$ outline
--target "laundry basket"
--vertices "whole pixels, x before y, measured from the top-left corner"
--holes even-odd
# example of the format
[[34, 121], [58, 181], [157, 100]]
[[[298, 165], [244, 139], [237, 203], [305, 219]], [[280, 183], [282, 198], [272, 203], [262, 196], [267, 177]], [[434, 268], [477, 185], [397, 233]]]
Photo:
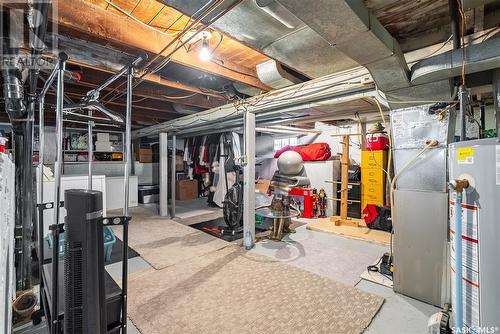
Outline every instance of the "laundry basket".
[[[116, 241], [116, 238], [110, 226], [103, 226], [104, 240], [104, 261], [107, 262], [111, 259], [112, 251], [113, 246]], [[64, 236], [64, 232], [59, 234], [59, 254], [61, 257], [64, 256], [64, 242], [65, 238]], [[49, 233], [45, 239], [48, 244], [49, 248], [52, 249], [53, 242], [52, 237], [52, 233]]]

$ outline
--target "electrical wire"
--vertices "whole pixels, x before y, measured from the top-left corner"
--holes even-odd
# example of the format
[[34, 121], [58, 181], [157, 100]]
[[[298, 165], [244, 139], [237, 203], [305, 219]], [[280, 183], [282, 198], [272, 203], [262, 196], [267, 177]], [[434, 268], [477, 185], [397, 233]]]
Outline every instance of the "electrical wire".
[[[176, 35], [176, 37], [165, 46], [158, 52], [156, 56], [149, 60], [143, 67], [144, 69], [138, 80], [134, 84], [133, 88], [137, 87], [141, 83], [143, 82], [143, 79], [151, 70], [147, 68], [152, 65], [161, 55], [175, 43], [177, 42], [177, 44], [173, 51], [171, 52], [165, 57], [166, 59], [159, 64], [155, 66], [154, 71], [155, 69], [159, 70], [159, 65], [164, 66], [169, 63], [173, 54], [179, 49], [179, 42], [184, 35], [193, 27], [200, 22], [207, 15], [208, 15], [220, 5], [222, 0], [215, 0], [215, 4], [212, 0], [210, 2], [204, 5], [194, 13], [190, 19], [200, 12], [200, 11], [205, 9], [207, 5], [210, 5], [205, 12], [202, 13], [196, 20], [191, 23], [188, 21], [183, 31]], [[110, 102], [122, 96], [123, 96], [124, 92], [122, 88], [127, 82], [123, 82], [103, 97], [102, 100], [104, 100], [121, 89], [123, 91], [117, 94], [104, 103], [105, 104]], [[203, 28], [186, 40], [183, 45], [185, 44], [204, 29]], [[206, 28], [209, 25], [205, 25]]]
[[[379, 265], [382, 265], [382, 263], [384, 256], [382, 256], [378, 261], [376, 264], [367, 266], [367, 270], [369, 273], [372, 272], [377, 272], [381, 275], [385, 277], [391, 281], [393, 281], [393, 277], [383, 273], [382, 272], [379, 268]], [[391, 262], [392, 257], [389, 257], [389, 263], [386, 264], [392, 265]], [[392, 236], [392, 233], [391, 234]]]
[[188, 95], [182, 96], [174, 96], [160, 95], [163, 97], [167, 99], [184, 99], [192, 97], [198, 94], [199, 93], [193, 93]]
[[[209, 23], [202, 23], [202, 26], [191, 36], [181, 43], [181, 39], [185, 34], [188, 31], [193, 27], [198, 24], [224, 2], [223, 0], [215, 0], [215, 2], [211, 1], [203, 6], [193, 14], [193, 16], [206, 8], [206, 10], [203, 12], [180, 33], [152, 58], [144, 67], [143, 73], [139, 77], [134, 86], [134, 88], [143, 82], [143, 78], [151, 71], [150, 66], [168, 49], [175, 43], [177, 42], [176, 47], [167, 55], [166, 55], [164, 60], [153, 69], [158, 71], [171, 61], [172, 55], [185, 45], [197, 35], [203, 31], [212, 24], [242, 1], [243, 0], [237, 0], [213, 17]], [[122, 88], [122, 92], [117, 94], [104, 103], [108, 103], [122, 96], [124, 93]], [[114, 90], [106, 95], [105, 98], [116, 92], [119, 89], [124, 86], [124, 82]]]
[[[305, 96], [309, 97], [314, 97], [323, 91], [337, 86], [341, 86], [347, 84], [355, 84], [351, 82], [349, 83], [341, 82], [343, 83], [324, 84], [302, 90], [302, 89], [308, 82], [302, 84], [289, 94], [271, 99], [264, 103], [258, 104], [265, 98], [274, 95], [280, 94], [283, 91], [270, 91], [256, 97], [251, 101], [247, 101], [250, 99], [238, 99], [233, 102], [233, 107], [236, 109], [224, 117], [229, 117], [237, 113], [242, 111], [244, 107], [256, 106], [261, 107], [269, 105], [271, 103], [284, 101], [289, 102], [293, 100], [299, 99]], [[210, 115], [224, 110], [225, 106], [220, 106], [222, 107], [214, 108], [205, 113], [201, 116], [195, 114], [182, 118], [188, 123], [178, 124], [183, 127], [191, 125], [199, 121], [206, 122], [211, 122], [211, 120], [205, 120], [200, 117], [206, 117]], [[294, 97], [299, 91], [302, 91], [302, 95]], [[279, 108], [279, 104], [278, 106], [273, 106], [273, 108]], [[356, 82], [357, 85], [362, 82]], [[357, 100], [360, 98], [355, 98], [353, 100]], [[309, 92], [313, 90], [313, 93]]]

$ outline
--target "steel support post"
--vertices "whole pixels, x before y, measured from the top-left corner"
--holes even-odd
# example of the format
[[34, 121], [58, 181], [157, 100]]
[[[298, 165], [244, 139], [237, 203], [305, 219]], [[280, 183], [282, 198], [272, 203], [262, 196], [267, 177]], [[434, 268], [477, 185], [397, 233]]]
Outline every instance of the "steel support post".
[[245, 113], [244, 140], [244, 146], [245, 150], [244, 154], [245, 162], [244, 160], [243, 189], [243, 204], [244, 208], [243, 215], [243, 234], [244, 246], [247, 250], [253, 247], [255, 240], [255, 124], [256, 126], [255, 118], [255, 114], [247, 112]]
[[54, 201], [53, 240], [52, 277], [52, 309], [53, 311], [51, 315], [52, 320], [51, 331], [54, 334], [59, 333], [59, 325], [58, 312], [53, 310], [58, 310], [59, 286], [58, 288], [59, 256], [59, 230], [58, 226], [60, 219], [60, 199], [62, 167], [62, 157], [63, 119], [64, 85], [64, 74], [67, 57], [65, 54], [60, 54], [59, 65], [57, 77], [56, 113], [56, 136], [57, 140], [56, 145], [56, 156], [54, 168]]
[[175, 214], [176, 208], [176, 198], [175, 200], [176, 194], [176, 135], [172, 135], [172, 150], [171, 171], [171, 219], [175, 218], [176, 212]]
[[127, 217], [129, 216], [129, 180], [131, 165], [131, 129], [133, 86], [133, 76], [134, 70], [133, 65], [129, 65], [127, 72], [127, 84], [126, 107], [126, 113], [125, 122], [124, 159], [125, 164], [124, 169], [124, 201], [123, 216], [126, 218], [123, 226], [123, 235], [124, 239], [123, 248], [123, 255], [124, 261], [122, 261], [122, 316], [121, 320], [122, 324], [122, 334], [127, 334], [127, 302], [128, 280], [128, 221]]
[[166, 217], [169, 216], [168, 203], [168, 134], [164, 132], [159, 134], [160, 153], [160, 157], [159, 186], [160, 184], [159, 191], [160, 195], [159, 204], [159, 210], [160, 216]]
[[[93, 121], [89, 119], [88, 124], [88, 187], [87, 185], [88, 190], [92, 190], [92, 178], [93, 172], [92, 174], [93, 154], [93, 127], [94, 123]], [[92, 112], [90, 109], [88, 112], [88, 116], [92, 118]]]

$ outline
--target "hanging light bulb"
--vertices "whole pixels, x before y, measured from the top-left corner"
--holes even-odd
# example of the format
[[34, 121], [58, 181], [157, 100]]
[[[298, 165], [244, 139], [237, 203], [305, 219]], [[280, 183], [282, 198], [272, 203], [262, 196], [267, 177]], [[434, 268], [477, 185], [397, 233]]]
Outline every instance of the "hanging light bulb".
[[209, 61], [211, 58], [211, 52], [209, 47], [208, 38], [205, 36], [204, 35], [202, 42], [202, 46], [200, 52], [200, 59], [203, 61]]

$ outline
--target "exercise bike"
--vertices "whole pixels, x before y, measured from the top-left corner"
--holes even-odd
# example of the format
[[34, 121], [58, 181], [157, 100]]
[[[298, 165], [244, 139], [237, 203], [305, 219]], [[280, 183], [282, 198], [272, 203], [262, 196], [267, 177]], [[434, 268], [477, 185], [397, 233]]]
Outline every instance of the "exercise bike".
[[[222, 228], [220, 233], [225, 234], [234, 235], [243, 231], [243, 171], [241, 166], [235, 164], [233, 168], [236, 175], [236, 181], [231, 188], [228, 188], [223, 202], [223, 215], [224, 221], [228, 228]], [[225, 175], [226, 188], [228, 184], [227, 177], [227, 171]]]

